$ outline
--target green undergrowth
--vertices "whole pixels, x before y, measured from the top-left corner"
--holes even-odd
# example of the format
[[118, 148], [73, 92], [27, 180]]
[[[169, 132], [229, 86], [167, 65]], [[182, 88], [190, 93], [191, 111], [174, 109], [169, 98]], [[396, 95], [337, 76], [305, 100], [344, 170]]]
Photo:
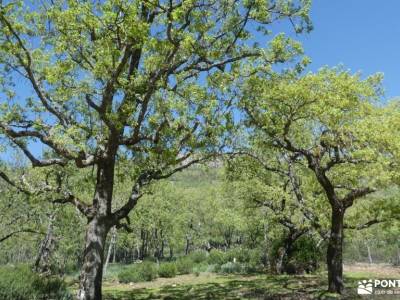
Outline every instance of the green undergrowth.
[[346, 289], [342, 296], [326, 293], [326, 274], [297, 276], [281, 275], [247, 275], [249, 276], [235, 274], [225, 275], [211, 275], [207, 273], [202, 273], [196, 278], [194, 274], [178, 276], [168, 283], [155, 281], [145, 287], [132, 285], [122, 285], [108, 286], [104, 287], [104, 299], [110, 300], [157, 299], [268, 299], [272, 300], [285, 299], [297, 299], [301, 300], [314, 299], [362, 299], [356, 293], [356, 286], [359, 274], [347, 274], [345, 278], [346, 284]]

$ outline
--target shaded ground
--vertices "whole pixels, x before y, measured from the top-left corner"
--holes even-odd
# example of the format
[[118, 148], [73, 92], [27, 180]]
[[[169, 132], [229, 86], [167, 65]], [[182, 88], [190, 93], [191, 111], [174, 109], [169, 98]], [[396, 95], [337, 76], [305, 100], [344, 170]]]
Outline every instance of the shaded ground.
[[[239, 275], [231, 276], [221, 276], [205, 273], [198, 276], [192, 275], [179, 276], [171, 279], [157, 279], [155, 282], [126, 285], [116, 284], [104, 284], [104, 298], [109, 300], [151, 299], [257, 299], [269, 299], [273, 300], [294, 299], [309, 299], [330, 298], [323, 292], [326, 288], [324, 278], [319, 278], [316, 276], [269, 276], [265, 275], [249, 276], [243, 276]], [[346, 290], [346, 295], [348, 299], [355, 299], [355, 288]]]
[[[208, 273], [202, 273], [198, 276], [193, 274], [178, 276], [174, 278], [159, 278], [155, 281], [131, 284], [120, 284], [116, 282], [105, 282], [103, 286], [104, 292], [104, 299], [109, 300], [158, 299], [229, 299], [253, 299], [282, 300], [335, 299], [339, 299], [324, 292], [326, 288], [326, 274], [298, 276], [288, 276], [256, 275], [252, 276], [238, 275], [219, 275]], [[376, 265], [358, 264], [345, 267], [346, 281], [346, 290], [341, 299], [400, 299], [400, 295], [396, 296], [357, 296], [356, 289], [358, 280], [372, 278], [387, 278], [400, 279], [400, 269], [382, 265]]]

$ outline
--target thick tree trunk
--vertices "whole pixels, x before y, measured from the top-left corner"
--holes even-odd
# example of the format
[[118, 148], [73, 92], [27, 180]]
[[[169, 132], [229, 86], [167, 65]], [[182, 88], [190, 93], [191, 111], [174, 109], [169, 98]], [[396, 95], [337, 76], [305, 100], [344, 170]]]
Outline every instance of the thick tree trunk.
[[343, 259], [342, 255], [343, 239], [343, 232], [344, 208], [336, 208], [332, 207], [331, 226], [331, 232], [327, 252], [328, 279], [328, 291], [341, 294], [344, 288], [343, 281]]
[[102, 300], [101, 290], [103, 270], [104, 252], [105, 243], [107, 234], [110, 228], [104, 220], [95, 217], [88, 223], [86, 233], [86, 240], [83, 265], [81, 270], [80, 279], [80, 286], [78, 294], [78, 300]]

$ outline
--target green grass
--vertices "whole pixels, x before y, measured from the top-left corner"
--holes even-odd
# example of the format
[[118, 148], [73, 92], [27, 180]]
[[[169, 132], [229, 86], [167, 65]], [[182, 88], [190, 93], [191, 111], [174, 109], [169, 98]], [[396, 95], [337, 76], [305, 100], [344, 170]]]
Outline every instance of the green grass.
[[[339, 299], [336, 295], [326, 293], [326, 275], [285, 276], [261, 275], [252, 276], [234, 275], [225, 276], [206, 273], [202, 273], [200, 276], [190, 275], [179, 276], [169, 281], [159, 282], [155, 281], [146, 285], [104, 285], [104, 299], [109, 300], [158, 299], [257, 299], [303, 299]], [[341, 299], [362, 299], [356, 295], [356, 285], [358, 277], [346, 276], [346, 289], [344, 295]]]
[[[128, 284], [120, 284], [117, 280], [117, 273], [128, 266], [116, 264], [110, 266], [103, 284], [104, 300], [114, 300], [173, 299], [254, 299], [283, 300], [296, 299], [300, 300], [319, 299], [375, 299], [367, 297], [361, 297], [356, 294], [357, 282], [362, 279], [375, 278], [398, 278], [398, 268], [385, 269], [378, 265], [365, 267], [353, 266], [345, 271], [345, 291], [342, 297], [326, 293], [327, 285], [327, 275], [325, 270], [313, 275], [294, 276], [282, 275], [278, 276], [262, 274], [252, 275], [226, 275], [204, 272], [197, 274], [180, 275], [173, 278], [159, 278], [153, 281]], [[77, 282], [75, 278], [69, 282], [72, 290], [77, 289]], [[394, 297], [379, 295], [378, 299], [399, 299]]]

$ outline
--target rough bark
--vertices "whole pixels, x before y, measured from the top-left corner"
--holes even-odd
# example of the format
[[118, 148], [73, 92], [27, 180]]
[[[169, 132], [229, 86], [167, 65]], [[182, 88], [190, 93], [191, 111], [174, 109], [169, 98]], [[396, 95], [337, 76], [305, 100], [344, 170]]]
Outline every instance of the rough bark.
[[343, 281], [343, 265], [342, 263], [343, 259], [342, 255], [343, 239], [343, 232], [344, 208], [338, 208], [332, 207], [331, 224], [331, 232], [327, 252], [328, 279], [328, 291], [341, 294], [344, 288]]
[[83, 264], [80, 276], [80, 287], [78, 293], [78, 300], [102, 300], [102, 282], [105, 244], [107, 235], [112, 226], [116, 225], [111, 212], [111, 206], [113, 194], [114, 180], [115, 158], [117, 147], [115, 141], [111, 140], [109, 147], [106, 152], [104, 159], [98, 163], [96, 182], [96, 186], [93, 201], [93, 212], [92, 216], [88, 218], [88, 222], [86, 230], [85, 245], [83, 257]]
[[40, 246], [39, 252], [35, 262], [34, 269], [35, 271], [40, 273], [43, 274], [49, 274], [51, 271], [51, 265], [50, 261], [51, 255], [55, 247], [55, 238], [54, 234], [53, 225], [55, 217], [53, 213], [49, 218], [49, 222], [45, 238], [43, 240]]
[[86, 239], [83, 263], [80, 276], [80, 287], [78, 293], [78, 300], [102, 300], [101, 290], [103, 270], [104, 252], [105, 243], [107, 234], [110, 228], [105, 220], [100, 218], [95, 217], [88, 223], [86, 233]]

